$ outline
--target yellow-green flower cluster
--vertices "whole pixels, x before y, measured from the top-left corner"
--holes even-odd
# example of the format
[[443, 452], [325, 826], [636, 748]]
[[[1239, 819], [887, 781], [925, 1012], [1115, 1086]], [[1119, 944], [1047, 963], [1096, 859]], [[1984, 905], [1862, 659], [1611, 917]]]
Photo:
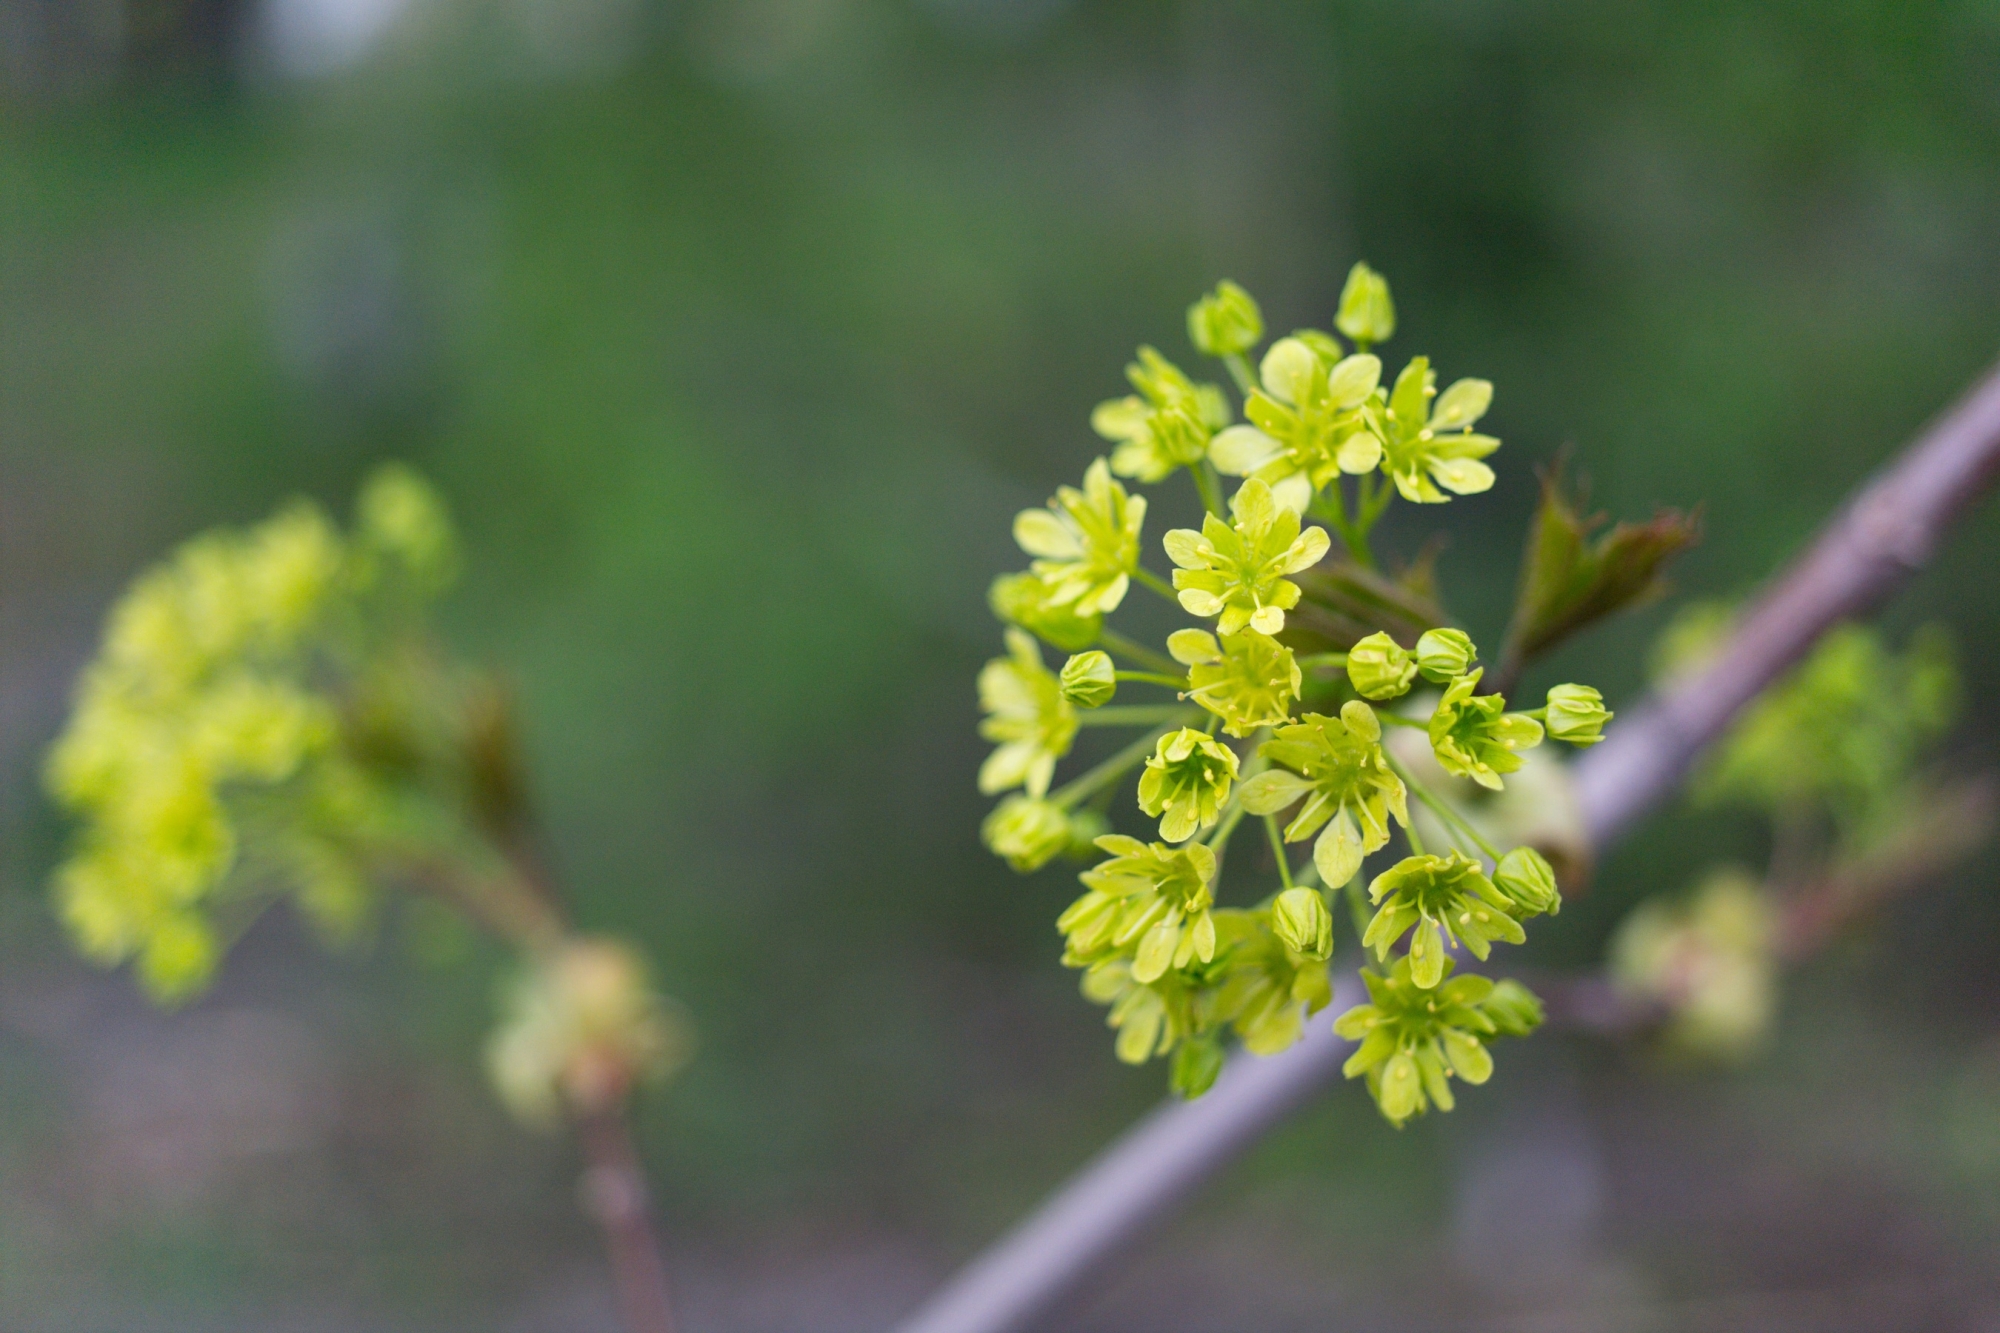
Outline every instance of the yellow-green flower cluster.
[[1242, 797], [1250, 814], [1267, 815], [1297, 806], [1283, 833], [1287, 842], [1300, 841], [1318, 832], [1313, 860], [1324, 883], [1341, 887], [1358, 872], [1364, 859], [1389, 843], [1391, 817], [1406, 827], [1409, 821], [1405, 786], [1390, 768], [1381, 744], [1380, 722], [1368, 704], [1351, 699], [1335, 717], [1308, 713], [1297, 723], [1280, 727], [1259, 752], [1277, 766], [1249, 780]]
[[82, 676], [72, 717], [50, 754], [46, 777], [51, 794], [81, 821], [73, 851], [55, 875], [58, 909], [83, 952], [108, 966], [134, 958], [147, 990], [164, 1001], [183, 1000], [207, 984], [228, 936], [276, 888], [294, 889], [302, 906], [330, 929], [352, 928], [365, 908], [365, 881], [355, 866], [356, 841], [394, 816], [343, 747], [348, 705], [334, 683], [394, 607], [423, 599], [449, 583], [457, 559], [449, 523], [430, 489], [404, 468], [378, 472], [361, 494], [354, 533], [345, 536], [313, 505], [296, 502], [257, 527], [198, 536], [136, 582], [112, 610], [99, 657]]
[[[1456, 1104], [1449, 1084], [1454, 1077], [1476, 1086], [1490, 1079], [1494, 1064], [1485, 1043], [1494, 1035], [1525, 1035], [1541, 1023], [1541, 1006], [1520, 984], [1467, 974], [1425, 986], [1417, 982], [1413, 960], [1403, 957], [1385, 974], [1363, 970], [1371, 1002], [1348, 1010], [1335, 1021], [1335, 1032], [1360, 1044], [1343, 1068], [1348, 1078], [1363, 1076], [1386, 1118], [1398, 1126], [1432, 1106], [1447, 1112]], [[1440, 977], [1449, 977], [1454, 964], [1444, 958]]]
[[[1127, 374], [1138, 394], [1101, 403], [1092, 414], [1092, 427], [1101, 437], [1118, 443], [1110, 459], [1111, 471], [1147, 484], [1161, 482], [1179, 468], [1197, 466], [1206, 458], [1213, 433], [1229, 424], [1230, 410], [1221, 390], [1213, 384], [1196, 384], [1152, 347], [1141, 347]], [[1242, 310], [1220, 314], [1217, 324], [1241, 323]], [[1221, 334], [1227, 340], [1231, 335], [1225, 326]]]
[[1078, 726], [1074, 705], [1069, 702], [1056, 675], [1046, 669], [1032, 636], [1011, 628], [1005, 636], [1010, 655], [989, 662], [980, 674], [978, 684], [981, 706], [989, 715], [981, 726], [981, 736], [1000, 743], [979, 771], [980, 791], [991, 794], [1022, 785], [1032, 798], [1045, 795], [1056, 763], [1069, 749]]
[[[1330, 330], [1300, 329], [1265, 346], [1263, 313], [1243, 289], [1224, 282], [1187, 312], [1195, 350], [1221, 360], [1242, 394], [1239, 425], [1223, 392], [1144, 346], [1127, 372], [1135, 394], [1099, 405], [1091, 424], [1117, 447], [1088, 467], [1084, 485], [1016, 518], [1015, 535], [1034, 563], [995, 582], [992, 603], [1007, 629], [1008, 654], [980, 674], [984, 735], [1000, 744], [980, 773], [981, 790], [1007, 795], [982, 828], [989, 847], [1022, 871], [1072, 852], [1127, 781], [1161, 841], [1097, 836], [1109, 858], [1081, 875], [1086, 890], [1059, 918], [1067, 965], [1085, 970], [1084, 994], [1107, 1006], [1121, 1060], [1169, 1056], [1172, 1087], [1195, 1096], [1216, 1078], [1230, 1033], [1256, 1054], [1283, 1049], [1331, 995], [1325, 968], [1336, 942], [1334, 894], [1349, 893], [1360, 913], [1364, 864], [1402, 836], [1408, 853], [1367, 881], [1375, 909], [1363, 940], [1388, 968], [1369, 982], [1376, 1006], [1342, 1020], [1367, 1040], [1359, 1065], [1392, 1121], [1452, 1101], [1446, 1079], [1484, 1080], [1487, 1036], [1529, 1029], [1539, 1014], [1525, 990], [1471, 976], [1448, 981], [1454, 946], [1486, 959], [1494, 942], [1522, 942], [1524, 921], [1561, 904], [1553, 868], [1530, 847], [1493, 848], [1478, 827], [1411, 774], [1383, 743], [1385, 724], [1421, 731], [1442, 770], [1496, 790], [1543, 738], [1592, 745], [1612, 716], [1594, 689], [1561, 684], [1540, 709], [1510, 711], [1502, 693], [1475, 694], [1485, 674], [1472, 638], [1426, 611], [1410, 616], [1406, 591], [1374, 571], [1368, 533], [1392, 500], [1432, 503], [1489, 489], [1497, 439], [1474, 432], [1494, 397], [1488, 381], [1462, 378], [1440, 392], [1428, 357], [1411, 358], [1390, 384], [1375, 349], [1396, 331], [1396, 308], [1382, 275], [1356, 264]], [[1199, 526], [1169, 530], [1160, 543], [1172, 581], [1148, 567], [1140, 532], [1148, 501], [1113, 478], [1154, 485], [1185, 469], [1206, 512]], [[1279, 862], [1267, 896], [1247, 909], [1217, 906], [1224, 854], [1247, 818]], [[1207, 623], [1168, 632], [1161, 652], [1108, 626], [1135, 584]], [[1083, 726], [1148, 729], [1058, 788], [1050, 784]], [[1449, 845], [1429, 849], [1410, 821], [1410, 797], [1422, 799]], [[1031, 635], [1070, 655], [1058, 676], [1044, 667]], [[1292, 844], [1311, 840], [1311, 858], [1294, 870]], [[1323, 568], [1339, 537], [1340, 569]]]
[[1144, 496], [1131, 496], [1110, 474], [1106, 461], [1100, 458], [1087, 468], [1083, 490], [1063, 486], [1047, 508], [1024, 510], [1015, 519], [1014, 536], [1023, 550], [1037, 558], [1031, 569], [1044, 585], [1044, 608], [1068, 608], [1077, 616], [1099, 615], [1115, 610], [1123, 600], [1139, 556], [1139, 538], [1147, 505]]
[[1182, 607], [1196, 616], [1218, 616], [1217, 632], [1227, 637], [1250, 627], [1265, 635], [1276, 635], [1284, 628], [1284, 611], [1298, 604], [1301, 589], [1283, 577], [1316, 565], [1327, 553], [1331, 542], [1323, 528], [1300, 529], [1298, 513], [1276, 504], [1267, 485], [1253, 477], [1241, 487], [1231, 502], [1234, 523], [1225, 523], [1211, 513], [1199, 532], [1180, 528], [1165, 534], [1165, 551], [1177, 567], [1172, 578]]

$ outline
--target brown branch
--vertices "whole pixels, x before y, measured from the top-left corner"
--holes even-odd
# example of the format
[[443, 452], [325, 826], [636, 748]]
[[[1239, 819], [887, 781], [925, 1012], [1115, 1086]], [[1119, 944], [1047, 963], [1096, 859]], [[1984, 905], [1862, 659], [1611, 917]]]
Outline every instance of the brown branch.
[[1874, 608], [1929, 560], [1954, 520], [1991, 485], [2000, 469], [2000, 369], [1990, 372], [1946, 414], [1872, 481], [1833, 519], [1808, 551], [1752, 605], [1725, 650], [1703, 669], [1619, 721], [1607, 740], [1580, 759], [1575, 775], [1587, 825], [1595, 842], [1608, 844], [1679, 785], [1696, 756], [1722, 733], [1736, 713], [1801, 657], [1827, 628]]
[[1793, 964], [1822, 950], [1841, 927], [1886, 900], [1948, 870], [1987, 840], [2000, 807], [2000, 779], [1990, 772], [1931, 791], [1893, 835], [1860, 858], [1834, 868], [1804, 891], [1787, 897], [1780, 909], [1776, 930], [1776, 947], [1781, 960]]
[[[1951, 522], [1991, 484], [2000, 468], [2000, 369], [1994, 370], [1857, 495], [1799, 561], [1754, 605], [1713, 667], [1621, 721], [1577, 766], [1576, 778], [1588, 828], [1599, 847], [1610, 843], [1676, 788], [1694, 759], [1754, 696], [1802, 656], [1828, 628], [1879, 603], [1929, 559]], [[1016, 1333], [1037, 1325], [1338, 1073], [1350, 1048], [1325, 1022], [1315, 1022], [1288, 1052], [1262, 1059], [1237, 1054], [1203, 1099], [1161, 1107], [1097, 1157], [1021, 1224], [975, 1260], [899, 1327], [898, 1333]]]
[[621, 1104], [579, 1120], [578, 1129], [589, 1164], [581, 1182], [582, 1204], [600, 1226], [606, 1238], [627, 1333], [674, 1333], [675, 1326], [665, 1271], [653, 1223], [649, 1191]]
[[[575, 934], [567, 904], [545, 855], [518, 749], [511, 693], [495, 681], [485, 680], [467, 698], [464, 739], [473, 818], [506, 863], [508, 875], [491, 881], [457, 884], [446, 871], [434, 876], [471, 914], [527, 953], [547, 952]], [[654, 1224], [650, 1191], [631, 1136], [627, 1114], [630, 1100], [629, 1074], [615, 1070], [612, 1083], [590, 1101], [596, 1108], [573, 1115], [587, 1164], [579, 1185], [582, 1204], [602, 1230], [627, 1333], [675, 1333], [668, 1283]]]

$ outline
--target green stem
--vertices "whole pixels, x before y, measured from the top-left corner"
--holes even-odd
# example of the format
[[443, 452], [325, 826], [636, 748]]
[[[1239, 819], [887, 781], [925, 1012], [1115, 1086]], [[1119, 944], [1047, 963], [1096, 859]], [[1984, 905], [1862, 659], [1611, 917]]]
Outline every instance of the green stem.
[[1326, 520], [1340, 538], [1354, 560], [1364, 568], [1374, 569], [1375, 563], [1364, 533], [1348, 522], [1342, 480], [1337, 474], [1319, 496], [1326, 503], [1314, 505], [1315, 512]]
[[1386, 709], [1378, 709], [1376, 715], [1379, 721], [1389, 725], [1428, 731], [1428, 722], [1410, 718]]
[[1347, 661], [1347, 654], [1343, 652], [1329, 652], [1301, 656], [1296, 659], [1297, 665], [1306, 669], [1325, 667], [1330, 668], [1345, 668]]
[[1239, 800], [1232, 798], [1215, 830], [1206, 840], [1207, 845], [1219, 855], [1246, 813]]
[[1290, 870], [1288, 858], [1275, 815], [1267, 814], [1262, 817], [1277, 863], [1283, 887], [1288, 890], [1294, 887], [1293, 879]]
[[1501, 858], [1500, 854], [1460, 812], [1414, 777], [1404, 765], [1393, 757], [1389, 757], [1389, 765], [1414, 795], [1440, 817], [1456, 841], [1460, 835], [1467, 839], [1483, 854], [1497, 864]]
[[1100, 628], [1098, 641], [1105, 649], [1145, 666], [1168, 673], [1185, 670], [1170, 658], [1130, 639], [1108, 628]]
[[1132, 572], [1133, 579], [1176, 605], [1180, 604], [1178, 595], [1169, 584], [1142, 566], [1135, 566]]
[[1385, 479], [1381, 482], [1379, 491], [1375, 494], [1363, 518], [1362, 532], [1365, 537], [1396, 497], [1397, 493], [1395, 486]]
[[1104, 726], [1151, 725], [1172, 721], [1191, 720], [1194, 715], [1193, 710], [1181, 705], [1138, 705], [1134, 706], [1112, 706], [1080, 712], [1077, 717], [1078, 726]]
[[1048, 799], [1062, 808], [1068, 809], [1113, 782], [1149, 755], [1159, 740], [1171, 728], [1160, 726], [1126, 746], [1068, 783], [1050, 793]]
[[1226, 518], [1221, 491], [1220, 478], [1212, 463], [1205, 459], [1189, 470], [1205, 510], [1218, 518]]
[[1344, 888], [1357, 943], [1365, 936], [1371, 917], [1358, 871]]
[[1404, 832], [1414, 855], [1422, 856], [1427, 854], [1423, 841], [1413, 823], [1404, 827]]
[[1185, 674], [1176, 676], [1153, 672], [1118, 670], [1114, 672], [1114, 680], [1152, 683], [1180, 690], [1188, 689], [1189, 682]]
[[1241, 395], [1247, 400], [1256, 387], [1256, 382], [1247, 358], [1240, 352], [1224, 354], [1222, 361], [1235, 383]]

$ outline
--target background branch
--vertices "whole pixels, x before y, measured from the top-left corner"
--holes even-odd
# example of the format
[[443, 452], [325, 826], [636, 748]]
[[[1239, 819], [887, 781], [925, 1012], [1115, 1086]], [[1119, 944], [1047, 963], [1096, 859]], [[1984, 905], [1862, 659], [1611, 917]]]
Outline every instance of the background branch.
[[[1593, 844], [1605, 847], [1675, 789], [1696, 757], [1747, 703], [1799, 659], [1827, 629], [1878, 604], [1928, 561], [1948, 527], [2000, 474], [2000, 368], [1994, 369], [1835, 515], [1808, 551], [1747, 611], [1726, 647], [1705, 670], [1673, 684], [1657, 700], [1631, 710], [1575, 767], [1579, 799]], [[1325, 1021], [1314, 1021], [1301, 1041], [1277, 1057], [1255, 1058], [1238, 1052], [1204, 1098], [1161, 1106], [1104, 1151], [1022, 1223], [974, 1261], [902, 1324], [897, 1333], [1018, 1333], [1037, 1324], [1337, 1074], [1353, 1044], [1336, 1037]], [[1349, 972], [1349, 989], [1337, 988], [1332, 1013], [1357, 1002], [1358, 983]]]

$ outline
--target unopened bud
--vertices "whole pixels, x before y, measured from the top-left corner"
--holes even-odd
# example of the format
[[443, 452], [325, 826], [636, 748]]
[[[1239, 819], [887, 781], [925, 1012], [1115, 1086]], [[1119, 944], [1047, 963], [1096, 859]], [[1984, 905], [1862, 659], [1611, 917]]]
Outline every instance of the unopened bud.
[[1108, 654], [1099, 649], [1077, 654], [1069, 658], [1060, 672], [1059, 683], [1063, 697], [1078, 708], [1095, 709], [1113, 698], [1116, 690], [1115, 667]]
[[1383, 701], [1395, 698], [1407, 692], [1417, 672], [1418, 664], [1413, 656], [1385, 632], [1377, 632], [1362, 639], [1351, 648], [1347, 656], [1346, 670], [1350, 681], [1358, 693], [1371, 700]]
[[1467, 671], [1477, 656], [1477, 650], [1469, 636], [1457, 629], [1441, 628], [1427, 631], [1418, 640], [1415, 651], [1419, 669], [1425, 678], [1434, 683], [1443, 684]]
[[1546, 727], [1548, 734], [1554, 738], [1579, 747], [1593, 745], [1603, 739], [1603, 727], [1615, 714], [1604, 708], [1601, 693], [1594, 688], [1575, 684], [1563, 684], [1552, 688], [1547, 695]]
[[1293, 952], [1316, 961], [1328, 958], [1332, 945], [1332, 919], [1320, 890], [1308, 887], [1296, 887], [1280, 893], [1272, 908], [1272, 927], [1275, 934]]
[[1395, 312], [1387, 281], [1364, 263], [1356, 263], [1349, 273], [1339, 304], [1336, 327], [1349, 338], [1367, 344], [1379, 343], [1391, 338], [1395, 327]]
[[1518, 846], [1500, 859], [1492, 880], [1520, 909], [1523, 916], [1553, 914], [1560, 910], [1560, 896], [1553, 870], [1548, 861], [1531, 846]]
[[1205, 355], [1219, 357], [1245, 352], [1262, 339], [1264, 328], [1261, 313], [1254, 299], [1236, 283], [1225, 280], [1211, 293], [1200, 298], [1187, 310], [1189, 336], [1195, 347]]

